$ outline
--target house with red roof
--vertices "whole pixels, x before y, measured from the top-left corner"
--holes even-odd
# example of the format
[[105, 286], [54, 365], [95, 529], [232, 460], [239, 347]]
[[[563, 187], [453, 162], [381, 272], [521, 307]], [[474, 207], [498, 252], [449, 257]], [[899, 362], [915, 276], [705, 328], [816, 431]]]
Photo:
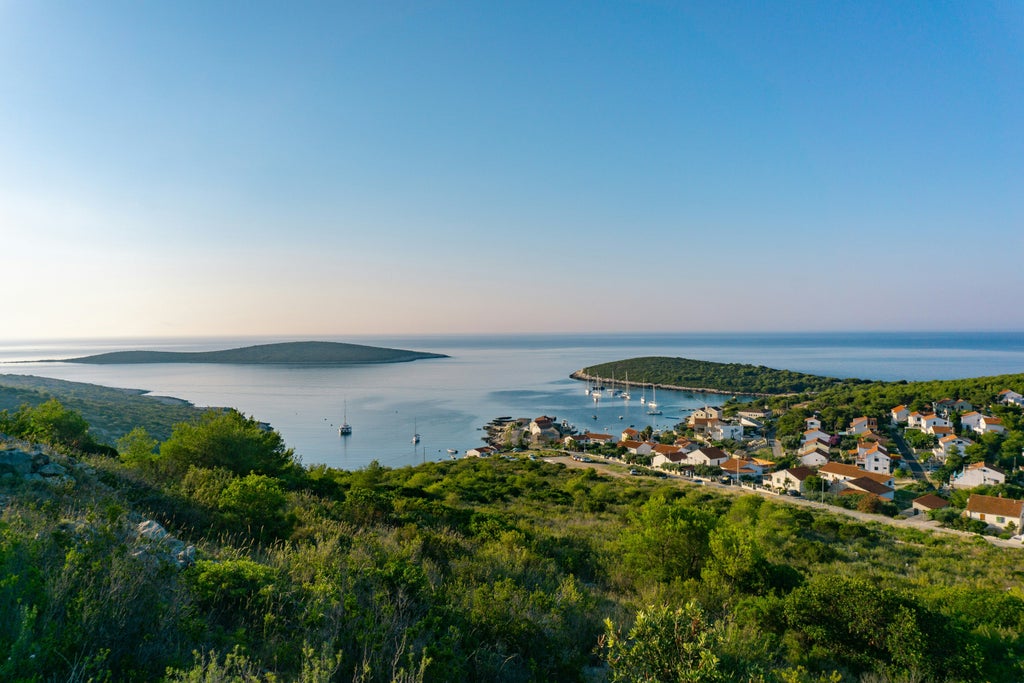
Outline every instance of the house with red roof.
[[1011, 523], [1018, 532], [1024, 525], [1024, 501], [1006, 498], [976, 494], [972, 494], [969, 498], [965, 514], [969, 518], [978, 520], [1005, 530]]
[[[818, 475], [832, 484], [830, 490], [841, 494], [843, 490], [850, 488], [850, 481], [865, 478], [883, 486], [883, 490], [876, 487], [859, 482], [853, 487], [859, 492], [867, 492], [889, 500], [893, 500], [895, 481], [891, 474], [867, 472], [852, 465], [831, 462], [824, 465], [818, 469]], [[868, 490], [869, 488], [878, 490]]]
[[932, 511], [949, 507], [950, 503], [946, 500], [934, 494], [926, 494], [917, 498], [912, 501], [912, 507], [914, 514], [927, 513]]

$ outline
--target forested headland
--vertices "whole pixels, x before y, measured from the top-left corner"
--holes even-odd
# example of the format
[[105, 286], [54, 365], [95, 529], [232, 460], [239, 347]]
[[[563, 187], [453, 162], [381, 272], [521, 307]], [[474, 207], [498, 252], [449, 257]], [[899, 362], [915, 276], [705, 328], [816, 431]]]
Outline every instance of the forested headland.
[[305, 341], [258, 345], [217, 351], [194, 352], [138, 351], [119, 351], [67, 359], [63, 362], [98, 364], [178, 363], [265, 364], [328, 365], [405, 362], [423, 359], [448, 357], [442, 354], [333, 342]]
[[[276, 433], [233, 411], [214, 411], [176, 425], [166, 439], [155, 439], [141, 426], [119, 439], [116, 456], [84, 451], [91, 427], [78, 413], [53, 400], [0, 413], [0, 429], [14, 449], [48, 444], [33, 460], [67, 473], [47, 479], [22, 476], [10, 466], [0, 477], [0, 680], [329, 681], [755, 681], [784, 683], [830, 681], [1019, 681], [1024, 675], [1024, 551], [993, 547], [983, 541], [864, 524], [754, 496], [728, 497], [676, 482], [602, 476], [592, 469], [572, 470], [524, 454], [387, 469], [374, 464], [357, 472], [302, 466]], [[154, 521], [170, 534], [160, 540]]]
[[672, 357], [640, 357], [586, 367], [571, 376], [577, 379], [598, 378], [604, 381], [628, 382], [633, 385], [653, 384], [665, 388], [716, 393], [756, 395], [772, 395], [819, 391], [839, 385], [859, 385], [863, 380], [848, 379], [844, 380], [748, 364], [714, 362]]

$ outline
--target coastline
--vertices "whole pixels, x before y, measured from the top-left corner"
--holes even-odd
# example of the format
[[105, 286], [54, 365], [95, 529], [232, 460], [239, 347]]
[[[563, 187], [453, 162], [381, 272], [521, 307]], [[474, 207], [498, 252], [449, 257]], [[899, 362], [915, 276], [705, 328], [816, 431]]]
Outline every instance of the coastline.
[[701, 393], [730, 396], [748, 396], [758, 398], [765, 398], [798, 395], [793, 393], [782, 393], [776, 394], [752, 392], [742, 392], [730, 391], [712, 388], [688, 387], [657, 383], [646, 383], [588, 375], [582, 369], [572, 372], [569, 376], [573, 380], [606, 382], [641, 388], [647, 386], [668, 390], [695, 393]]

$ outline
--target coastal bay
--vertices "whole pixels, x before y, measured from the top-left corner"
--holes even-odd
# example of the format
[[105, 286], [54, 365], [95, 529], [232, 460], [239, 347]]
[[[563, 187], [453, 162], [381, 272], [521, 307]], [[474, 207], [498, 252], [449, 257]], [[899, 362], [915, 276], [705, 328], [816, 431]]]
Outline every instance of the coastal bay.
[[[657, 389], [663, 416], [648, 416], [639, 400], [592, 403], [580, 382], [568, 378], [573, 369], [640, 356], [683, 356], [725, 363], [750, 363], [839, 378], [855, 377], [892, 380], [935, 379], [1007, 374], [1024, 370], [1024, 343], [1020, 334], [835, 334], [746, 335], [740, 334], [443, 336], [358, 338], [358, 342], [376, 346], [425, 349], [450, 356], [421, 363], [372, 364], [324, 367], [187, 363], [116, 365], [16, 362], [42, 357], [73, 357], [120, 349], [204, 351], [278, 340], [249, 339], [107, 340], [100, 342], [70, 341], [0, 346], [0, 373], [38, 376], [145, 391], [152, 395], [177, 397], [198, 406], [229, 406], [273, 425], [306, 463], [356, 470], [375, 460], [392, 467], [447, 458], [449, 447], [462, 451], [483, 444], [483, 425], [497, 415], [527, 416], [550, 415], [585, 429], [610, 432], [628, 425], [670, 427], [695, 408], [723, 402], [728, 396]], [[345, 408], [354, 433], [343, 439], [337, 433]], [[419, 444], [410, 443], [414, 430], [423, 436]]]

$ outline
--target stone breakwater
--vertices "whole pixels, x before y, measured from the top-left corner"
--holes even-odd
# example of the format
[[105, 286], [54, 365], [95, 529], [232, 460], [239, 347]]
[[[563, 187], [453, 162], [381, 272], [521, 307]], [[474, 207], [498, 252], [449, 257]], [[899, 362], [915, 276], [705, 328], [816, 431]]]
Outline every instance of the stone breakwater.
[[774, 394], [751, 392], [741, 392], [703, 387], [689, 387], [669, 384], [629, 381], [589, 375], [581, 369], [570, 374], [570, 378], [582, 381], [592, 381], [620, 385], [625, 385], [638, 388], [647, 387], [654, 387], [660, 389], [696, 393], [701, 393], [731, 396], [775, 397], [781, 394]]

